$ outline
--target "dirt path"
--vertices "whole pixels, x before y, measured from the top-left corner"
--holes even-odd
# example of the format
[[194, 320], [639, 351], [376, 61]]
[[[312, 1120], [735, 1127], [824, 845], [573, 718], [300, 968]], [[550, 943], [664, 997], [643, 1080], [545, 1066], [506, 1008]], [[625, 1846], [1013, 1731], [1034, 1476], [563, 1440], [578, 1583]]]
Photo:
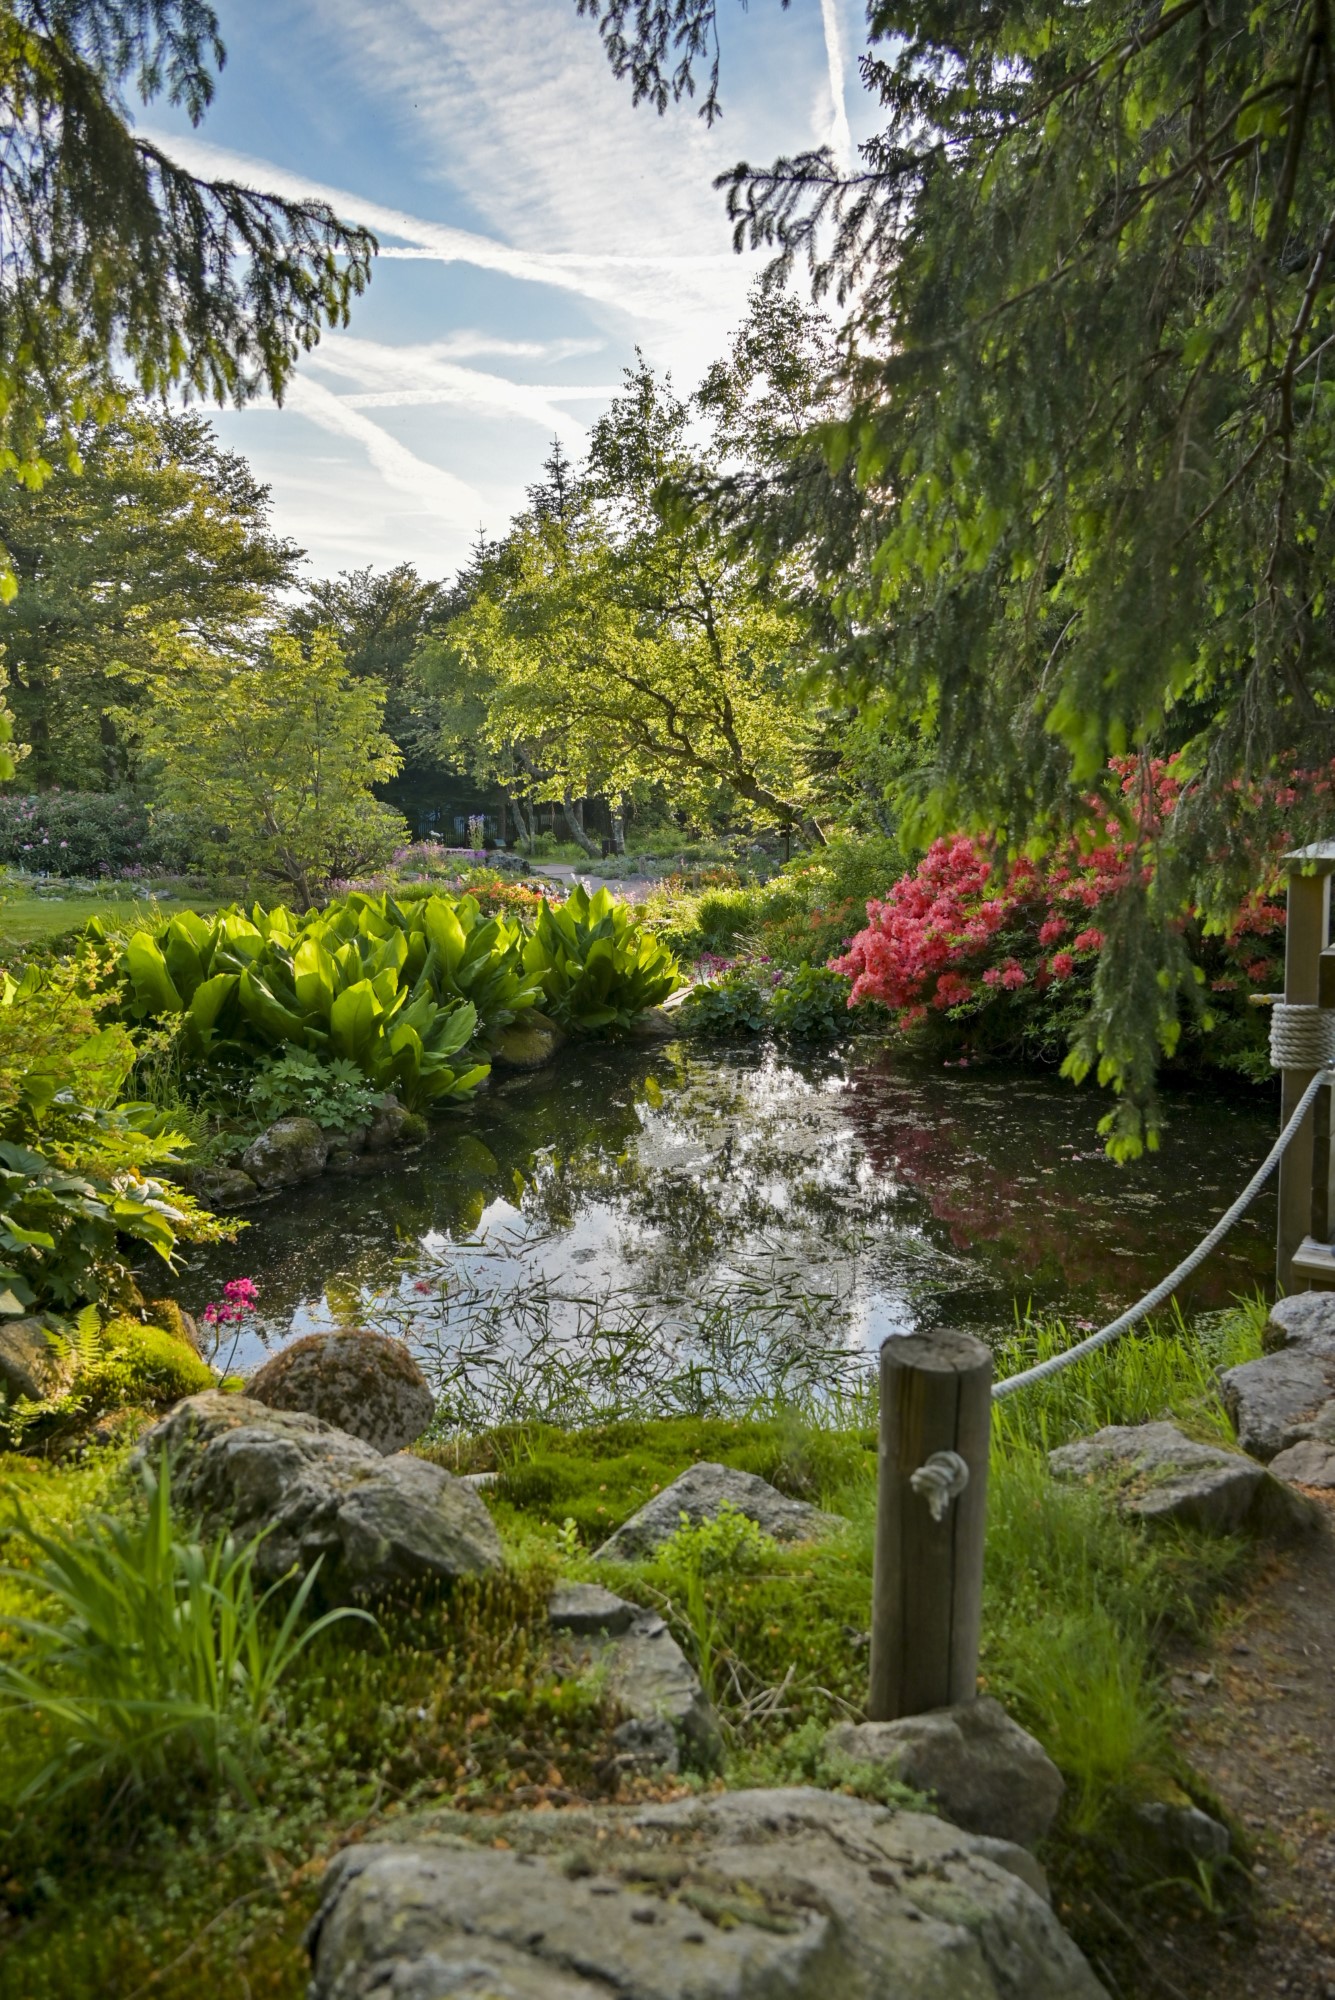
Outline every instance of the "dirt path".
[[1225, 1626], [1207, 1655], [1185, 1662], [1173, 1685], [1186, 1713], [1183, 1750], [1248, 1836], [1255, 1890], [1253, 1921], [1206, 1941], [1195, 1929], [1161, 1939], [1166, 1985], [1151, 1979], [1146, 1992], [1180, 1993], [1187, 2000], [1335, 2000], [1335, 1506], [1328, 1497], [1322, 1531], [1275, 1558], [1259, 1589]]

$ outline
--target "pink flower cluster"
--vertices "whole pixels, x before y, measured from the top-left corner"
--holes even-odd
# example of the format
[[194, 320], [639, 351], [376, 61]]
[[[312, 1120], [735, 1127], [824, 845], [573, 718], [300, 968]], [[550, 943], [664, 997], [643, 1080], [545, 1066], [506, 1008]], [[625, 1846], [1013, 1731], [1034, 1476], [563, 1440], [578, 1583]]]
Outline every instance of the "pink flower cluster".
[[259, 1291], [253, 1280], [244, 1277], [228, 1281], [223, 1285], [223, 1301], [208, 1304], [201, 1315], [206, 1324], [215, 1329], [240, 1323], [256, 1306]]
[[[845, 954], [830, 961], [832, 969], [852, 979], [849, 1007], [875, 1000], [896, 1012], [901, 1028], [918, 1024], [934, 1009], [943, 1012], [993, 1003], [1007, 995], [1040, 995], [1093, 961], [1105, 943], [1105, 928], [1093, 920], [1136, 876], [1149, 873], [1139, 834], [1152, 836], [1176, 805], [1181, 785], [1171, 761], [1144, 770], [1131, 759], [1114, 764], [1128, 798], [1130, 823], [1113, 814], [1095, 823], [1093, 840], [1071, 841], [1040, 864], [1024, 858], [1001, 864], [982, 841], [963, 833], [936, 841], [915, 870], [896, 881], [884, 901], [867, 902], [867, 926], [852, 939]], [[1247, 933], [1275, 938], [1283, 933], [1283, 908], [1258, 895], [1241, 914], [1225, 947], [1231, 952]], [[1268, 977], [1273, 963], [1250, 946], [1243, 971], [1249, 981]]]

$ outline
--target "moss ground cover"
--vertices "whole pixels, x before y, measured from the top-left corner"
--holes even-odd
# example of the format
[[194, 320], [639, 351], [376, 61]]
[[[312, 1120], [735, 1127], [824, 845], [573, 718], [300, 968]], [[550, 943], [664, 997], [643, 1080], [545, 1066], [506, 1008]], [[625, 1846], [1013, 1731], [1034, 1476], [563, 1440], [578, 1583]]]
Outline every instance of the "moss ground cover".
[[[328, 1855], [384, 1818], [419, 1803], [550, 1806], [609, 1795], [608, 1710], [596, 1680], [559, 1677], [544, 1644], [544, 1604], [554, 1577], [594, 1577], [665, 1615], [714, 1697], [725, 1732], [723, 1769], [686, 1775], [688, 1785], [815, 1781], [909, 1802], [867, 1771], [833, 1764], [821, 1746], [829, 1722], [858, 1711], [864, 1697], [873, 1536], [874, 1432], [824, 1426], [779, 1405], [747, 1415], [611, 1422], [577, 1432], [526, 1424], [425, 1448], [453, 1469], [495, 1469], [488, 1497], [510, 1558], [504, 1577], [382, 1610], [379, 1622], [321, 1633], [286, 1673], [244, 1788], [183, 1766], [165, 1787], [89, 1783], [76, 1795], [0, 1809], [0, 1990], [39, 2000], [80, 1993], [185, 1997], [207, 1984], [223, 2000], [303, 1994], [306, 1971], [301, 1939]], [[1188, 1330], [1167, 1321], [1064, 1375], [1046, 1400], [1001, 1406], [991, 1476], [983, 1680], [1048, 1747], [1069, 1782], [1064, 1814], [1045, 1854], [1066, 1919], [1107, 1953], [1090, 1885], [1148, 1927], [1166, 1897], [1203, 1916], [1190, 1885], [1164, 1888], [1137, 1845], [1132, 1807], [1182, 1788], [1209, 1803], [1174, 1751], [1165, 1661], [1176, 1638], [1204, 1628], [1221, 1591], [1245, 1581], [1251, 1553], [1239, 1543], [1148, 1530], [1119, 1517], [1099, 1490], [1053, 1483], [1044, 1449], [1097, 1423], [1169, 1415], [1205, 1436], [1217, 1420], [1211, 1368], [1257, 1350], [1257, 1314], [1245, 1311]], [[614, 1527], [691, 1463], [708, 1458], [735, 1465], [845, 1515], [847, 1527], [824, 1542], [781, 1548], [737, 1520], [679, 1534], [647, 1562], [598, 1566], [592, 1552]], [[17, 1516], [70, 1526], [107, 1509], [130, 1521], [141, 1504], [122, 1449], [55, 1464], [0, 1457], [0, 1617], [32, 1616], [41, 1594], [32, 1559], [11, 1531]], [[1061, 1336], [1032, 1326], [1016, 1333], [1003, 1370]], [[24, 1638], [0, 1625], [0, 1659], [21, 1658]], [[1232, 1890], [1210, 1886], [1222, 1913]]]

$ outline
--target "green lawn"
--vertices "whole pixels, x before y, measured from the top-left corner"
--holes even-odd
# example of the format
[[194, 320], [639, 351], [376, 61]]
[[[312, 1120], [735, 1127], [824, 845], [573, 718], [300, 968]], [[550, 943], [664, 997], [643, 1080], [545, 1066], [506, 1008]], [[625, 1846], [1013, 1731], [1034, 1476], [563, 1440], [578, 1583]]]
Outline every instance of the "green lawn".
[[[97, 914], [109, 923], [136, 927], [151, 922], [158, 905], [147, 899], [91, 893], [74, 893], [58, 897], [19, 892], [0, 897], [0, 947], [35, 943], [82, 929], [90, 918]], [[187, 907], [206, 913], [218, 908], [224, 897], [208, 892], [191, 895], [188, 900], [165, 898], [160, 906], [165, 915]]]

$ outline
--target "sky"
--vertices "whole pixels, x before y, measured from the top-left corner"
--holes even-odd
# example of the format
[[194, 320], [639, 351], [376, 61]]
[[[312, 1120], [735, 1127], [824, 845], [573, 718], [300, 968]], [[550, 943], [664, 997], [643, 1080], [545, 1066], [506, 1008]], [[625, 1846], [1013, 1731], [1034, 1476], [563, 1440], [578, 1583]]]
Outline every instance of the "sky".
[[688, 102], [659, 117], [612, 76], [592, 22], [577, 17], [573, 0], [230, 0], [217, 0], [228, 60], [201, 127], [158, 103], [139, 116], [139, 128], [192, 169], [289, 195], [322, 195], [345, 220], [370, 226], [382, 245], [368, 291], [353, 305], [351, 321], [303, 360], [280, 409], [266, 399], [214, 416], [223, 443], [244, 453], [272, 490], [274, 527], [308, 551], [308, 578], [409, 561], [428, 577], [451, 576], [478, 532], [501, 533], [557, 436], [576, 459], [638, 348], [682, 390], [692, 389], [741, 318], [762, 260], [733, 254], [723, 199], [711, 182], [741, 157], [760, 163], [813, 144], [830, 144], [843, 160], [874, 123], [856, 68], [864, 33], [864, 0], [720, 1], [723, 118], [709, 130]]

